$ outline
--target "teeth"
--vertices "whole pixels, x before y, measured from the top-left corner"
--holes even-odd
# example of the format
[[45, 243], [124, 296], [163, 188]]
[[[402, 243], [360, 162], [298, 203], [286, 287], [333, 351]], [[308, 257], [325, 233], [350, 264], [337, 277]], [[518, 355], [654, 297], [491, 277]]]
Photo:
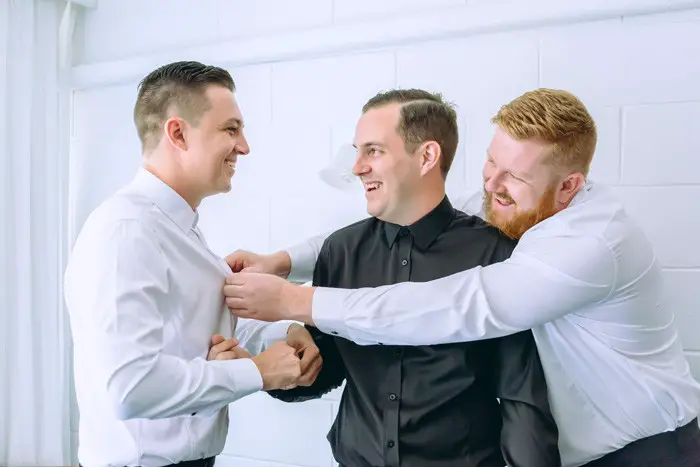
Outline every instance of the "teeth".
[[226, 161], [226, 165], [227, 164], [229, 168], [234, 169], [235, 169], [235, 162], [231, 161]]
[[379, 182], [370, 182], [365, 184], [367, 190], [368, 189], [375, 189], [379, 187], [381, 183]]

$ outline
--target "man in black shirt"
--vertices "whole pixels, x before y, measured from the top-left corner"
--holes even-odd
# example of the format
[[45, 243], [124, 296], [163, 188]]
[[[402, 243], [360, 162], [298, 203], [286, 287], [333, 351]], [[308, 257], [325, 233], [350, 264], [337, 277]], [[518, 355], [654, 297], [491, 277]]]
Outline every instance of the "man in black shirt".
[[[339, 411], [328, 437], [336, 460], [344, 467], [504, 467], [559, 467], [558, 432], [550, 412], [546, 385], [533, 336], [529, 331], [502, 338], [470, 343], [426, 346], [361, 346], [347, 340], [324, 334], [310, 326], [323, 358], [323, 368], [312, 386], [269, 392], [273, 397], [290, 402], [316, 398], [346, 382]], [[457, 148], [458, 136], [456, 113], [440, 96], [420, 90], [397, 90], [378, 94], [366, 104], [356, 130], [357, 160], [353, 170], [365, 186], [368, 210], [372, 217], [339, 230], [327, 237], [316, 262], [313, 285], [346, 288], [373, 287], [407, 281], [428, 281], [478, 266], [506, 260], [516, 244], [480, 219], [455, 210], [445, 194], [445, 179]], [[375, 326], [391, 325], [379, 322]]]

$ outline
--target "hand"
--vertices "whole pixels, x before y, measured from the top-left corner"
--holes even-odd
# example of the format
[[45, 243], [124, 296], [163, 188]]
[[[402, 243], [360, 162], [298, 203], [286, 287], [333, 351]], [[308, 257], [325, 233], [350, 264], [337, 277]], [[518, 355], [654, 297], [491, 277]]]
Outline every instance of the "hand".
[[295, 349], [298, 357], [301, 358], [301, 375], [298, 381], [298, 386], [311, 386], [316, 379], [322, 367], [322, 360], [319, 349], [316, 345], [313, 338], [307, 329], [299, 324], [294, 323], [288, 328], [286, 343]]
[[211, 344], [208, 355], [207, 360], [229, 360], [243, 358], [251, 358], [251, 355], [243, 348], [238, 346], [239, 344], [239, 340], [234, 338], [230, 339], [226, 339], [221, 335], [215, 334], [211, 339]]
[[270, 274], [250, 273], [237, 273], [227, 277], [224, 292], [227, 305], [236, 316], [264, 321], [276, 321], [288, 319], [311, 324], [311, 307], [314, 288], [297, 286], [281, 278]]
[[252, 358], [253, 362], [257, 365], [263, 380], [263, 390], [267, 391], [275, 389], [290, 389], [296, 386], [301, 373], [301, 364], [299, 359], [296, 354], [295, 349], [284, 342], [276, 342], [270, 346], [267, 350]]
[[286, 278], [291, 270], [291, 260], [289, 256], [286, 252], [282, 251], [266, 255], [262, 255], [244, 250], [238, 250], [226, 257], [226, 261], [234, 273], [241, 272], [254, 272], [271, 274]]

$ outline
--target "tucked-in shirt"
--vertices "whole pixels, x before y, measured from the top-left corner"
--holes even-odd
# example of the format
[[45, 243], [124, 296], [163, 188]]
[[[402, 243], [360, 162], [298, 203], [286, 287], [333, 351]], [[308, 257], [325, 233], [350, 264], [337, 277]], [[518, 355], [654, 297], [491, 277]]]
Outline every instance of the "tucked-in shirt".
[[[425, 345], [471, 341], [507, 335], [532, 328], [547, 379], [552, 410], [559, 427], [560, 450], [565, 467], [579, 466], [642, 438], [675, 429], [692, 421], [700, 411], [700, 385], [693, 379], [679, 339], [673, 311], [662, 306], [662, 277], [657, 257], [645, 234], [604, 186], [587, 182], [567, 208], [525, 232], [510, 258], [500, 263], [474, 268], [426, 283], [406, 283], [353, 290], [317, 288], [313, 301], [313, 321], [320, 330], [341, 336], [360, 344]], [[289, 251], [293, 265], [299, 266], [302, 273], [319, 247], [321, 237]]]
[[253, 360], [206, 361], [211, 338], [217, 332], [229, 337], [235, 334], [252, 354], [258, 353], [270, 342], [284, 338], [288, 325], [285, 321], [271, 325], [249, 320], [235, 320], [225, 306], [223, 292], [225, 277], [231, 272], [225, 261], [211, 252], [197, 226], [197, 213], [172, 188], [142, 168], [131, 183], [101, 204], [89, 217], [76, 241], [65, 275], [65, 295], [73, 335], [75, 384], [80, 415], [78, 457], [83, 466], [158, 466], [217, 455], [222, 451], [227, 436], [229, 403], [263, 388], [261, 376]]
[[[324, 334], [311, 326], [324, 361], [321, 373], [312, 386], [272, 392], [275, 397], [288, 401], [298, 401], [319, 396], [347, 380], [337, 417], [328, 437], [336, 460], [343, 466], [364, 467], [502, 467], [505, 462], [514, 467], [552, 467], [561, 465], [557, 445], [557, 429], [550, 412], [545, 381], [532, 333], [526, 331], [502, 338], [470, 343], [420, 346], [382, 345], [361, 346], [349, 340]], [[408, 281], [424, 282], [473, 267], [504, 260], [511, 254], [515, 243], [477, 217], [467, 215], [454, 209], [445, 197], [436, 208], [415, 223], [405, 227], [371, 218], [334, 232], [324, 243], [314, 269], [313, 285], [347, 288], [369, 287]]]

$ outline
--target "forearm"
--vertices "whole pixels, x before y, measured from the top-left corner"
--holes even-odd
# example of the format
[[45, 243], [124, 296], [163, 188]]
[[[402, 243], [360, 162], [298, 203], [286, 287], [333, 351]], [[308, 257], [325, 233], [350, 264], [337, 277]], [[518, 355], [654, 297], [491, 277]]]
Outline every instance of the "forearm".
[[118, 417], [123, 420], [139, 418], [155, 419], [189, 415], [198, 412], [214, 413], [234, 401], [262, 389], [262, 378], [254, 362], [250, 359], [245, 359], [222, 361], [209, 361], [199, 358], [189, 361], [170, 355], [158, 353], [133, 358], [116, 366], [106, 379], [106, 388]]
[[472, 341], [509, 335], [541, 325], [602, 300], [609, 294], [615, 279], [614, 257], [605, 246], [593, 238], [575, 257], [561, 255], [569, 245], [565, 242], [557, 246], [555, 241], [546, 239], [546, 243], [531, 241], [531, 254], [515, 252], [507, 261], [483, 267], [478, 267], [425, 283], [407, 282], [374, 288], [346, 289], [317, 288], [313, 293], [311, 307], [307, 307], [303, 300], [289, 302], [299, 306], [289, 314], [294, 319], [311, 321], [322, 331], [350, 339], [360, 344], [426, 345]]

